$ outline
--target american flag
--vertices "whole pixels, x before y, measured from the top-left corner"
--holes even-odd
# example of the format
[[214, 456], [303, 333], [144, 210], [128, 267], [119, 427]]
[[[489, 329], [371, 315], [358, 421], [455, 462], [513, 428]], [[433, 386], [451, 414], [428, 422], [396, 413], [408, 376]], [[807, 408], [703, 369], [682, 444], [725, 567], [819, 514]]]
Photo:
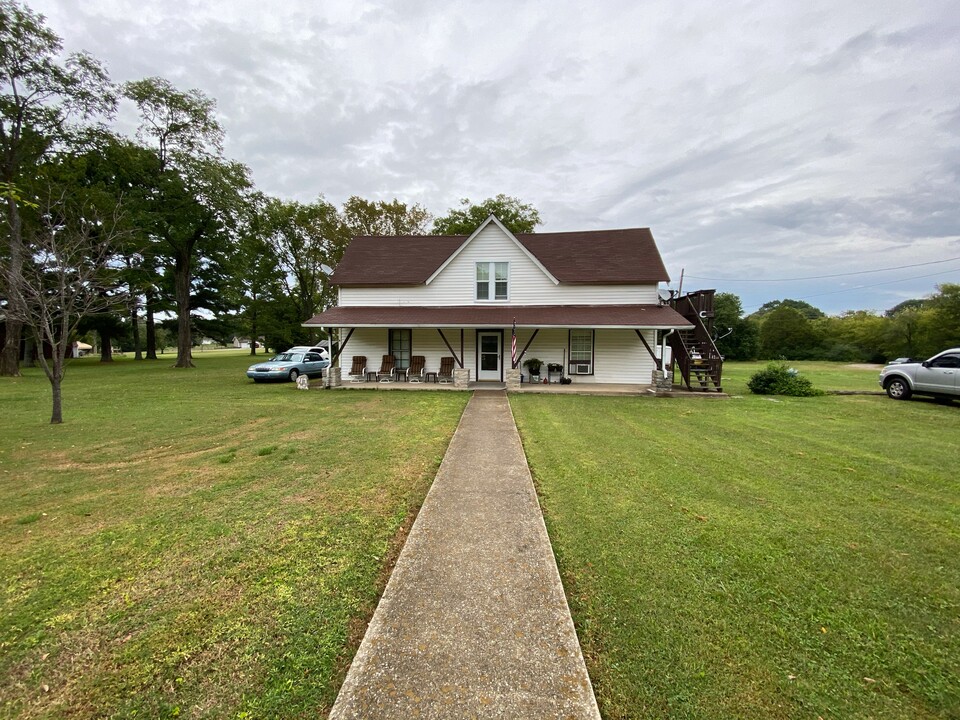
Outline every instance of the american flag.
[[516, 327], [516, 323], [515, 318], [513, 322], [512, 333], [511, 348], [512, 368], [517, 368], [517, 348]]

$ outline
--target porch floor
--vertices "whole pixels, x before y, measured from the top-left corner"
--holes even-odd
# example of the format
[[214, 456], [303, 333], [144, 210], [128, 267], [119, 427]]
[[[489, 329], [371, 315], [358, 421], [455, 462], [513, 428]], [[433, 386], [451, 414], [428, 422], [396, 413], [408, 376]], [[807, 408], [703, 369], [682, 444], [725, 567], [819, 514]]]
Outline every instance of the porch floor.
[[[706, 392], [693, 392], [676, 384], [671, 391], [657, 395], [650, 384], [608, 383], [573, 383], [567, 385], [555, 384], [521, 384], [519, 390], [511, 390], [507, 392], [612, 396], [681, 397], [729, 398], [726, 393]], [[345, 382], [335, 390], [363, 389], [370, 390], [405, 391], [460, 391], [451, 383], [412, 383], [396, 381], [391, 383], [363, 382], [357, 383]], [[501, 382], [474, 382], [468, 384], [467, 391], [482, 390], [506, 390], [506, 384]], [[322, 388], [322, 382], [318, 380], [311, 383], [311, 387]]]

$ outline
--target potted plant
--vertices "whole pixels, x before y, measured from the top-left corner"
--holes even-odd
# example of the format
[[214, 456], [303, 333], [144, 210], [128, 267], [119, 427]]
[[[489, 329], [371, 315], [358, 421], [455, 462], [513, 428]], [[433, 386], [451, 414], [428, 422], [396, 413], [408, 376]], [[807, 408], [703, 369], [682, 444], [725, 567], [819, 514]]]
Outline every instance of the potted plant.
[[530, 376], [530, 383], [539, 383], [539, 378], [540, 370], [543, 363], [539, 358], [530, 358], [524, 361], [523, 366], [527, 369]]

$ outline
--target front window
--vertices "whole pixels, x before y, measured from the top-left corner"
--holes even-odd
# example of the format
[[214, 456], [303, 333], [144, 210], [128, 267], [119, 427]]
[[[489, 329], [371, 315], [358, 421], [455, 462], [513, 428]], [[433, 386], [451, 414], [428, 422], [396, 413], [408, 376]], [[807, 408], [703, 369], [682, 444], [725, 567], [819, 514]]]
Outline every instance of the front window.
[[569, 334], [569, 373], [574, 374], [593, 374], [593, 364], [594, 331], [590, 329], [570, 329]]
[[399, 369], [408, 369], [410, 362], [412, 340], [412, 331], [409, 329], [391, 329], [389, 332], [389, 354], [393, 355], [395, 359], [395, 367]]
[[476, 300], [507, 300], [509, 296], [509, 262], [477, 262], [476, 267]]

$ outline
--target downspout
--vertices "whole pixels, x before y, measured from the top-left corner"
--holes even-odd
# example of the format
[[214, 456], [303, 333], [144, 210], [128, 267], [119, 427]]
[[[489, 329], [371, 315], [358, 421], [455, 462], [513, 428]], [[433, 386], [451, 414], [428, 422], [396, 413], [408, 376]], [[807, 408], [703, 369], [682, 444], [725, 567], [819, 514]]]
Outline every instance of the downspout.
[[[667, 338], [677, 330], [675, 328], [671, 328], [661, 337], [661, 365], [662, 369], [661, 371], [666, 378], [666, 367], [665, 360], [666, 356]], [[671, 362], [670, 366], [672, 372], [674, 358], [671, 355]]]

